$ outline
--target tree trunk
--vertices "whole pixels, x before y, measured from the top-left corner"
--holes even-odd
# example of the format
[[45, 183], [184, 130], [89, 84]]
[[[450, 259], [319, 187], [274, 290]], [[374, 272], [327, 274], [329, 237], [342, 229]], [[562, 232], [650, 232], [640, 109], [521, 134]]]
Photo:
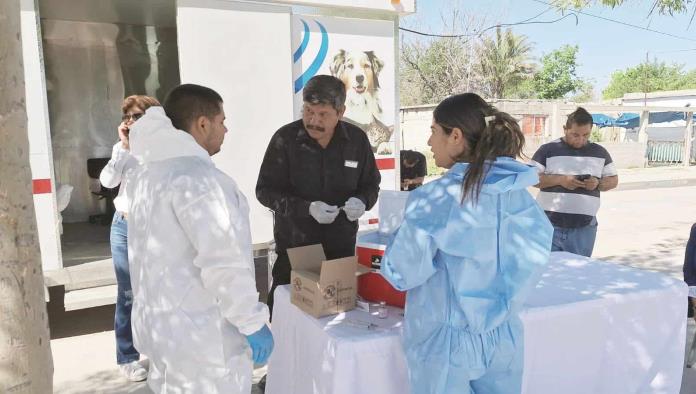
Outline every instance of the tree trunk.
[[43, 279], [32, 192], [32, 179], [29, 164], [29, 151], [20, 23], [20, 0], [0, 0], [0, 259], [0, 393], [52, 393], [53, 366], [44, 293]]

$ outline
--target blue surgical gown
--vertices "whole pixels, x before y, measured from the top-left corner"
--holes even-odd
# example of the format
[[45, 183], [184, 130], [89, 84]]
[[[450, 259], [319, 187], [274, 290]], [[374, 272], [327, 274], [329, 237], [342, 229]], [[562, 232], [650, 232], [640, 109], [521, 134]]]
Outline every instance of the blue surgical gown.
[[526, 189], [539, 181], [536, 169], [512, 159], [502, 157], [490, 162], [477, 203], [471, 197], [462, 201], [462, 184], [469, 164], [457, 162], [444, 176], [411, 192], [405, 210], [403, 223], [388, 245], [381, 264], [381, 272], [393, 286], [400, 290], [408, 290], [404, 328], [404, 347], [408, 362], [412, 394], [481, 393], [516, 393], [521, 391], [523, 348], [522, 325], [517, 315], [529, 291], [536, 285], [549, 258], [553, 228], [544, 212]]

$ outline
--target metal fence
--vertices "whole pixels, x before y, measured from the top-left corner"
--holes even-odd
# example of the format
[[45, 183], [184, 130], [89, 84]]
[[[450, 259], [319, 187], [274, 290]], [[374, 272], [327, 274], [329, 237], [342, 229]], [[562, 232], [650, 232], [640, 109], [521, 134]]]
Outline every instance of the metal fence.
[[684, 141], [648, 141], [647, 146], [647, 156], [649, 164], [673, 164], [680, 163], [683, 161]]
[[[646, 154], [648, 161], [648, 165], [666, 165], [683, 163], [684, 147], [684, 141], [648, 141]], [[693, 164], [696, 160], [696, 145], [692, 140], [690, 156], [690, 163]]]

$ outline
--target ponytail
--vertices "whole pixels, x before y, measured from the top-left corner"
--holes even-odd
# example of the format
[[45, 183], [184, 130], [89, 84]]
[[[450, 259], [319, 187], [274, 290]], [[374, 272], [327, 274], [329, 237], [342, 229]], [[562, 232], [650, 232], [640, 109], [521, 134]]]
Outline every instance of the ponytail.
[[462, 203], [469, 197], [476, 203], [480, 194], [482, 186], [491, 164], [497, 157], [504, 156], [514, 158], [519, 157], [525, 144], [524, 136], [517, 122], [511, 115], [500, 111], [489, 105], [487, 116], [482, 116], [482, 123], [485, 124], [477, 138], [469, 138], [469, 152], [465, 152], [465, 160], [469, 163], [462, 187]]
[[445, 99], [436, 107], [433, 113], [434, 121], [441, 126], [447, 135], [451, 134], [454, 128], [460, 129], [469, 148], [454, 160], [458, 162], [465, 162], [469, 164], [462, 187], [462, 203], [469, 197], [476, 203], [492, 161], [501, 156], [516, 158], [521, 155], [524, 144], [524, 136], [517, 122], [511, 115], [499, 111], [475, 93], [466, 93], [452, 96]]

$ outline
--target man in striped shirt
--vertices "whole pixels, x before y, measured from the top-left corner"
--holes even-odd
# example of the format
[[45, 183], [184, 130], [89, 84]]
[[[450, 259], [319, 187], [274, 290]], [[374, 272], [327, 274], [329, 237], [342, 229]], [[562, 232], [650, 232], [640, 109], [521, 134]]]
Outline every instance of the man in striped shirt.
[[539, 169], [540, 182], [535, 186], [541, 189], [536, 200], [545, 211], [554, 227], [552, 251], [564, 251], [590, 257], [594, 247], [597, 228], [596, 215], [600, 205], [600, 193], [615, 188], [618, 183], [617, 171], [612, 159], [606, 149], [599, 145], [588, 141], [592, 128], [592, 116], [583, 108], [579, 107], [569, 115], [564, 130], [564, 137], [541, 146], [533, 156], [531, 163]]

